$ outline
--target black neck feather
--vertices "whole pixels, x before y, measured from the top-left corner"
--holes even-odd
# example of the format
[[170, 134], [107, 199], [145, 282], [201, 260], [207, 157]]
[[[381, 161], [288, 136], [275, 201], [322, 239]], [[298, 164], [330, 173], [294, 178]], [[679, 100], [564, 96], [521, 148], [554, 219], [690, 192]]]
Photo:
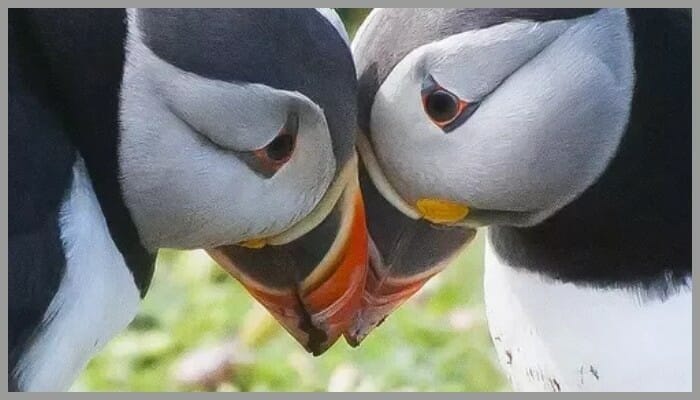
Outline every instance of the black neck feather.
[[119, 129], [119, 93], [125, 56], [124, 43], [126, 35], [126, 14], [124, 9], [84, 9], [80, 10], [32, 10], [34, 27], [44, 46], [44, 51], [49, 60], [54, 89], [72, 139], [84, 159], [112, 237], [132, 272], [136, 283], [143, 297], [147, 289], [153, 274], [155, 254], [150, 254], [141, 244], [136, 228], [122, 197], [119, 179], [118, 151]]
[[491, 238], [497, 253], [511, 265], [539, 272], [560, 280], [599, 286], [633, 286], [658, 287], [659, 283], [682, 282], [691, 274], [691, 25], [689, 12], [670, 10], [629, 10], [634, 38], [636, 84], [629, 123], [616, 155], [602, 176], [576, 200], [539, 225], [527, 228], [495, 227], [491, 230]]

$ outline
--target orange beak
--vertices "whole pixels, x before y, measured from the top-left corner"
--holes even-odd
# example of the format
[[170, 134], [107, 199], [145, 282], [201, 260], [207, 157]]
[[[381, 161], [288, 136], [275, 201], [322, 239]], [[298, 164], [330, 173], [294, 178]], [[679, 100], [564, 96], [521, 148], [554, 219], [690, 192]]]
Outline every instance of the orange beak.
[[[354, 347], [358, 346], [371, 331], [378, 326], [394, 311], [410, 298], [432, 277], [444, 268], [433, 268], [429, 272], [415, 276], [401, 277], [391, 276], [390, 272], [383, 269], [379, 256], [370, 257], [370, 266], [362, 299], [362, 306], [358, 311], [351, 327], [344, 334], [347, 342]], [[374, 243], [370, 240], [373, 251], [370, 253], [378, 254]]]
[[321, 355], [349, 328], [360, 306], [367, 273], [368, 253], [364, 206], [356, 180], [354, 185], [348, 186], [331, 213], [320, 225], [295, 241], [284, 245], [263, 247], [258, 249], [232, 245], [209, 249], [208, 253], [246, 288], [306, 350], [315, 355]]
[[366, 204], [367, 223], [370, 236], [369, 243], [369, 268], [361, 306], [352, 325], [344, 334], [347, 342], [356, 347], [377, 326], [388, 316], [419, 290], [427, 281], [445, 268], [471, 241], [475, 235], [476, 230], [438, 225], [424, 219], [412, 219], [388, 202], [373, 183], [365, 169], [361, 167], [359, 176], [362, 191]]

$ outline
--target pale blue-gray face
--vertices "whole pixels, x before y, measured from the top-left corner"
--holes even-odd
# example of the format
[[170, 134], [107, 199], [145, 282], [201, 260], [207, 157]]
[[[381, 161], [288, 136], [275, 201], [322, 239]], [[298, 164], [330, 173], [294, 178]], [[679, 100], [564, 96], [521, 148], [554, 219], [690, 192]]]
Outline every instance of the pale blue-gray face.
[[495, 223], [522, 225], [534, 224], [562, 207], [588, 187], [602, 172], [615, 151], [626, 125], [634, 83], [632, 40], [626, 10], [501, 9], [495, 10], [382, 10], [373, 12], [360, 30], [353, 44], [360, 85], [360, 152], [377, 162], [369, 171], [382, 193], [407, 216], [474, 226]]
[[[537, 223], [567, 204], [596, 180], [615, 153], [629, 114], [634, 80], [631, 32], [625, 10], [563, 9], [387, 9], [373, 11], [358, 31], [352, 46], [359, 79], [359, 150], [368, 176], [362, 182], [369, 216], [368, 227], [376, 248], [372, 267], [385, 283], [393, 278], [397, 288], [436, 273], [472, 235], [464, 233], [466, 229], [491, 224], [528, 225]], [[441, 257], [425, 250], [426, 257], [402, 257], [412, 240], [437, 251]], [[354, 334], [361, 338], [362, 330], [378, 319], [369, 312]], [[392, 214], [373, 212], [390, 204], [401, 212]], [[375, 287], [376, 298], [388, 295]], [[393, 232], [391, 225], [405, 232]], [[409, 231], [421, 232], [418, 238]]]
[[[352, 57], [341, 26], [337, 26], [325, 15], [315, 9], [143, 9], [130, 12], [127, 60], [122, 88], [122, 134], [121, 153], [126, 196], [147, 246], [196, 247], [230, 244], [259, 237], [279, 234], [308, 215], [353, 160], [356, 129], [356, 107], [357, 85]], [[166, 199], [164, 203], [146, 203], [143, 198]], [[188, 218], [180, 218], [180, 212], [188, 212]], [[206, 170], [207, 179], [200, 178]], [[164, 173], [179, 170], [179, 174]]]
[[[334, 12], [311, 9], [130, 9], [126, 61], [121, 97], [120, 165], [124, 198], [146, 247], [203, 248], [253, 293], [308, 350], [319, 354], [336, 340], [347, 323], [348, 311], [355, 303], [364, 278], [366, 257], [353, 258], [353, 254], [366, 255], [367, 238], [357, 180], [357, 157], [355, 153], [357, 80], [346, 33]], [[348, 265], [348, 260], [362, 260]]]

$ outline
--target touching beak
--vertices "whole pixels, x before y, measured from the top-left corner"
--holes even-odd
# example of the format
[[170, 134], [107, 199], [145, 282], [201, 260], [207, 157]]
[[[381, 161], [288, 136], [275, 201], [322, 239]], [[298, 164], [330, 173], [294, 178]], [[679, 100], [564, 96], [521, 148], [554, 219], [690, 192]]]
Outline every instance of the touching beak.
[[314, 355], [321, 355], [349, 328], [360, 306], [367, 272], [368, 253], [367, 248], [368, 242], [363, 202], [354, 165], [351, 177], [345, 183], [339, 198], [321, 222], [298, 238], [287, 243], [262, 245], [252, 244], [223, 246], [207, 250], [214, 260], [241, 282], [248, 292], [262, 304], [295, 339]]
[[389, 315], [414, 294], [432, 277], [445, 268], [471, 241], [475, 237], [476, 231], [462, 226], [451, 226], [434, 224], [424, 218], [414, 218], [410, 217], [386, 200], [370, 177], [366, 165], [361, 165], [360, 170], [360, 183], [366, 205], [367, 221], [370, 236], [369, 245], [370, 266], [363, 295], [362, 304], [351, 327], [343, 334], [351, 346], [356, 346], [377, 326]]

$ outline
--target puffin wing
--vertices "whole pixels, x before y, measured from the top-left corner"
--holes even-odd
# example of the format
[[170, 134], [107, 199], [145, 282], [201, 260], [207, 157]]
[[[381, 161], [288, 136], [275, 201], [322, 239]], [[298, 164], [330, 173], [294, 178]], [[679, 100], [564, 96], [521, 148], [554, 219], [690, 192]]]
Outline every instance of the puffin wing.
[[76, 151], [64, 129], [51, 88], [52, 80], [41, 45], [32, 33], [33, 26], [28, 10], [14, 9], [9, 11], [9, 62], [8, 66], [9, 90], [8, 119], [9, 132], [8, 217], [9, 249], [8, 268], [9, 289], [8, 326], [8, 376], [10, 390], [17, 390], [17, 383], [13, 377], [13, 371], [32, 335], [37, 330], [52, 299], [58, 288], [66, 265], [60, 236], [59, 217], [60, 206], [72, 179], [72, 167], [76, 157]]

